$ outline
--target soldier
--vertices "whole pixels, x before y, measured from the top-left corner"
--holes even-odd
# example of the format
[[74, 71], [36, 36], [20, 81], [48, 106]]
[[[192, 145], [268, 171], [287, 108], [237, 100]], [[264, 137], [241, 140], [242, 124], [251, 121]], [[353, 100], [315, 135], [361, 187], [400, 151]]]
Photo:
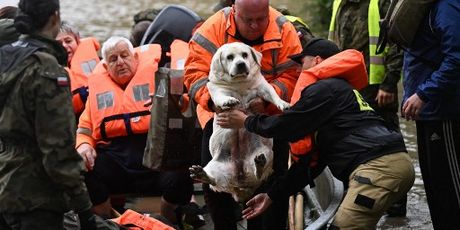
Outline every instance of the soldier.
[[81, 158], [75, 150], [75, 120], [70, 98], [69, 78], [62, 65], [66, 65], [66, 51], [55, 41], [60, 25], [59, 0], [20, 0], [18, 5], [20, 11], [14, 22], [16, 30], [23, 34], [19, 41], [12, 44], [3, 46], [0, 50], [0, 72], [2, 79], [0, 85], [0, 229], [63, 229], [63, 215], [70, 208], [79, 214], [82, 229], [95, 229], [95, 217], [90, 210], [91, 204], [83, 179], [84, 166]]
[[133, 17], [133, 19], [134, 23], [131, 30], [130, 40], [134, 47], [135, 47], [139, 46], [146, 31], [150, 25], [154, 20], [161, 10], [162, 9], [147, 9], [136, 13]]
[[[402, 64], [403, 58], [402, 51], [394, 44], [389, 45], [382, 54], [376, 54], [376, 47], [380, 29], [379, 24], [380, 16], [384, 16], [389, 6], [390, 1], [382, 0], [360, 0], [356, 1], [340, 0], [335, 0], [333, 4], [333, 10], [329, 33], [329, 39], [335, 42], [341, 50], [350, 49], [356, 49], [363, 52], [369, 76], [369, 85], [360, 91], [366, 102], [368, 102], [378, 115], [382, 117], [392, 129], [400, 132], [398, 114], [397, 84], [401, 77]], [[406, 209], [407, 195], [402, 200], [395, 203], [388, 211], [389, 216], [406, 216]]]

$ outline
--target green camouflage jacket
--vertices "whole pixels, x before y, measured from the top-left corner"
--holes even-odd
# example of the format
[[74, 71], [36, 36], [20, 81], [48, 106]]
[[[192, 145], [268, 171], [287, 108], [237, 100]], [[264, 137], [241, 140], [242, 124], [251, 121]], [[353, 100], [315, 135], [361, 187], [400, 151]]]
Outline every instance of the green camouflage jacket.
[[[369, 0], [343, 0], [338, 10], [336, 18], [336, 28], [334, 36], [334, 40], [341, 49], [356, 49], [363, 52], [368, 70], [369, 68], [369, 45], [368, 20], [368, 14]], [[374, 99], [379, 88], [389, 92], [397, 93], [397, 84], [401, 77], [401, 73], [403, 57], [402, 50], [398, 49], [396, 45], [390, 45], [388, 53], [385, 58], [386, 75], [384, 81], [381, 85], [377, 85], [371, 94], [370, 98]], [[380, 14], [381, 18], [384, 17], [391, 1], [389, 0], [380, 0], [379, 3]], [[368, 93], [364, 92], [364, 97], [366, 97]]]
[[81, 158], [75, 149], [75, 119], [71, 103], [71, 98], [68, 75], [62, 66], [66, 61], [66, 52], [56, 41], [36, 36], [24, 36], [13, 46], [9, 45], [3, 46], [0, 51], [0, 213], [10, 213], [25, 212], [36, 209], [44, 209], [62, 212], [72, 208], [78, 211], [89, 209], [91, 205], [83, 179], [84, 165]]

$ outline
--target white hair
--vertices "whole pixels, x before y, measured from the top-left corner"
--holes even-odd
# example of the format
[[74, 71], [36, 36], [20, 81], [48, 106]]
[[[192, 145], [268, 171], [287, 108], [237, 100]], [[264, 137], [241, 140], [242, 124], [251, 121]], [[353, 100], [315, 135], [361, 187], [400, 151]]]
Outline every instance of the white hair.
[[127, 38], [119, 36], [113, 36], [104, 42], [102, 47], [101, 52], [103, 60], [106, 60], [107, 56], [107, 53], [115, 47], [118, 43], [123, 42], [127, 44], [130, 52], [134, 54], [134, 48], [131, 42]]

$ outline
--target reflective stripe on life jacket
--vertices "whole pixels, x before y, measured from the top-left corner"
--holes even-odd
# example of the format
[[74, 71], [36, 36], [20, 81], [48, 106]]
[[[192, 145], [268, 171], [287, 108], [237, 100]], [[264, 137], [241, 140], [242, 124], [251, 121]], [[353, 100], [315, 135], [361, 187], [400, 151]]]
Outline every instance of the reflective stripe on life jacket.
[[[336, 77], [337, 78], [342, 78], [348, 81], [355, 89], [359, 90], [367, 86], [367, 74], [363, 56], [361, 52], [351, 49], [341, 52], [324, 60], [320, 63], [313, 67], [302, 71], [295, 86], [293, 95], [291, 99], [291, 104], [295, 104], [300, 98], [302, 90], [319, 80]], [[296, 142], [290, 143], [290, 150], [292, 155], [300, 155], [307, 154], [312, 148], [312, 135], [309, 135]]]
[[75, 114], [79, 114], [83, 111], [88, 95], [88, 77], [91, 73], [100, 60], [97, 52], [100, 47], [99, 43], [96, 39], [92, 37], [82, 38], [73, 56], [70, 64], [70, 68], [66, 68], [67, 72], [68, 71], [71, 82], [72, 101]]
[[[385, 49], [381, 54], [376, 54], [377, 47], [377, 43], [380, 31], [380, 27], [379, 23], [380, 19], [379, 4], [378, 5], [379, 0], [370, 0], [368, 11], [368, 23], [369, 45], [369, 84], [380, 84], [383, 82], [385, 75], [384, 57], [385, 57], [388, 51], [388, 45]], [[334, 0], [333, 5], [333, 10], [329, 30], [329, 40], [334, 41], [335, 32], [336, 28], [337, 13], [343, 0]]]
[[147, 133], [150, 121], [150, 111], [143, 104], [150, 99], [149, 94], [154, 91], [154, 75], [158, 68], [158, 63], [161, 57], [161, 46], [156, 44], [154, 45], [146, 45], [135, 48], [135, 52], [137, 52], [139, 57], [139, 64], [136, 73], [130, 81], [124, 90], [119, 87], [117, 83], [113, 82], [107, 71], [98, 72], [90, 77], [88, 82], [90, 90], [89, 95], [92, 129], [92, 135], [95, 140], [98, 140], [141, 133]]

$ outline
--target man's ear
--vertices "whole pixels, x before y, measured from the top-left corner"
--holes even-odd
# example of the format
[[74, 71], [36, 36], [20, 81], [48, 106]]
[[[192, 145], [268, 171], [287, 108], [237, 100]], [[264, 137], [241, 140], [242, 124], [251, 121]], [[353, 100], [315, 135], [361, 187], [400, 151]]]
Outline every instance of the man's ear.
[[108, 70], [108, 66], [105, 60], [100, 61], [102, 62], [102, 66], [103, 66], [105, 70]]
[[252, 47], [250, 47], [251, 55], [258, 65], [261, 66], [262, 53], [261, 53], [257, 51]]
[[317, 56], [314, 57], [315, 62], [315, 66], [316, 65], [320, 63], [324, 60], [323, 58], [317, 55]]
[[139, 56], [138, 52], [134, 52], [134, 58], [137, 62], [139, 60]]

